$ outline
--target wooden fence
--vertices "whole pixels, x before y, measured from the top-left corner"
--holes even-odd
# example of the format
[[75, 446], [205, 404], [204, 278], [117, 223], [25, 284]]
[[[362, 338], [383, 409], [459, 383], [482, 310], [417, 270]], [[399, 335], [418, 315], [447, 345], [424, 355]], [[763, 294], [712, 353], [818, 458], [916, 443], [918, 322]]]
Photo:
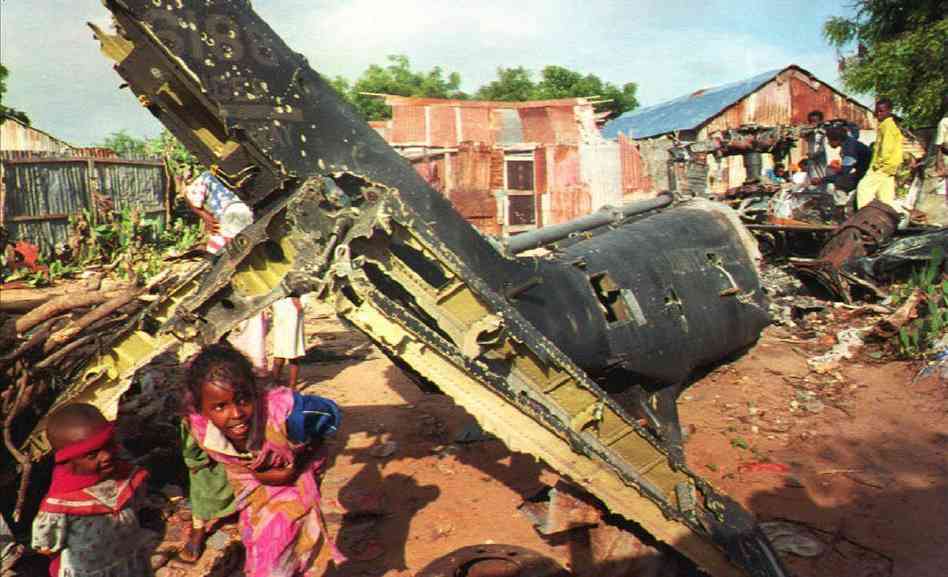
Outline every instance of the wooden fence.
[[7, 229], [11, 240], [24, 239], [39, 245], [44, 251], [49, 251], [58, 243], [64, 243], [69, 237], [69, 217], [86, 210], [94, 211], [96, 196], [111, 198], [115, 209], [135, 208], [146, 217], [165, 220], [170, 212], [172, 199], [167, 177], [161, 160], [132, 160], [94, 155], [70, 156], [4, 151], [0, 156], [0, 224]]

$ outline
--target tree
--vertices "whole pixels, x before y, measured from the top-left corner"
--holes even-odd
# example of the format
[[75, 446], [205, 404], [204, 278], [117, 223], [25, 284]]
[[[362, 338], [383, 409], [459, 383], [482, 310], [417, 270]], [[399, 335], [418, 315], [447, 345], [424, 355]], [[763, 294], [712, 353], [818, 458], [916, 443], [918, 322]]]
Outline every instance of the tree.
[[477, 99], [484, 100], [507, 101], [523, 101], [535, 99], [537, 88], [531, 77], [531, 72], [522, 67], [511, 68], [497, 67], [497, 79], [479, 88], [475, 95]]
[[825, 22], [823, 32], [828, 42], [840, 50], [855, 45], [857, 54], [840, 58], [841, 77], [845, 87], [855, 92], [890, 98], [909, 126], [923, 126], [935, 124], [940, 116], [948, 111], [941, 110], [943, 94], [948, 93], [948, 21], [943, 0], [856, 0], [853, 6], [855, 13], [852, 17], [832, 17]]
[[147, 151], [147, 141], [130, 135], [124, 130], [111, 133], [97, 146], [110, 149], [122, 157], [141, 157], [146, 155]]
[[172, 170], [176, 172], [186, 165], [196, 165], [197, 161], [189, 151], [165, 128], [158, 136], [150, 139], [145, 139], [133, 136], [122, 130], [112, 133], [96, 146], [111, 149], [122, 157], [140, 158], [145, 157], [159, 157], [168, 161]]
[[30, 125], [30, 120], [24, 112], [8, 107], [3, 104], [3, 95], [7, 92], [6, 82], [9, 72], [7, 68], [0, 63], [0, 120], [7, 118], [13, 118], [27, 125]]
[[637, 84], [632, 82], [624, 84], [621, 89], [610, 83], [604, 82], [598, 77], [592, 74], [584, 75], [560, 66], [551, 65], [544, 68], [541, 73], [541, 79], [537, 86], [537, 94], [540, 99], [550, 99], [576, 97], [595, 97], [608, 101], [596, 105], [597, 111], [610, 111], [613, 116], [638, 107], [638, 102], [636, 98]]
[[403, 55], [388, 55], [388, 66], [372, 65], [351, 85], [343, 78], [338, 76], [329, 82], [334, 88], [350, 101], [366, 120], [375, 120], [391, 118], [391, 109], [378, 97], [363, 93], [386, 94], [419, 97], [446, 98], [467, 98], [466, 94], [459, 90], [461, 79], [459, 74], [455, 72], [445, 74], [441, 67], [436, 66], [427, 72], [411, 70], [409, 59]]
[[623, 85], [621, 89], [613, 84], [602, 81], [598, 76], [591, 74], [585, 75], [561, 66], [550, 65], [542, 69], [539, 82], [533, 82], [531, 72], [522, 67], [508, 68], [500, 67], [497, 71], [498, 78], [483, 86], [476, 93], [477, 99], [508, 101], [520, 101], [554, 99], [577, 97], [593, 97], [608, 101], [595, 104], [596, 111], [609, 111], [613, 116], [638, 107], [638, 102], [636, 98], [637, 84], [629, 82]]
[[164, 158], [163, 159], [169, 163], [171, 170], [177, 173], [185, 166], [194, 166], [198, 164], [197, 160], [185, 146], [167, 129], [163, 129], [161, 133], [156, 137], [148, 140], [145, 146], [145, 151], [147, 155]]

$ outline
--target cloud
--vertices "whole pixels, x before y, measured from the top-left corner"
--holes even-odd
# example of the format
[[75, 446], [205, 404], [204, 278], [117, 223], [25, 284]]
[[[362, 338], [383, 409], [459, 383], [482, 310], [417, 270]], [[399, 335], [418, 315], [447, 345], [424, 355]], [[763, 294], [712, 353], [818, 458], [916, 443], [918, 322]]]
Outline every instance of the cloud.
[[[819, 36], [819, 25], [843, 0], [831, 0], [804, 12], [796, 2], [747, 3], [737, 12], [732, 1], [646, 0], [633, 3], [602, 0], [496, 0], [437, 2], [426, 0], [254, 0], [254, 8], [293, 49], [304, 54], [315, 69], [324, 75], [356, 78], [369, 64], [384, 63], [386, 54], [406, 54], [416, 68], [429, 69], [435, 66], [462, 74], [462, 88], [471, 91], [494, 78], [497, 66], [522, 66], [535, 71], [553, 63], [596, 75], [616, 84], [638, 82], [640, 102], [652, 104], [702, 88], [745, 78], [795, 62], [832, 84], [837, 80], [834, 55]], [[52, 1], [0, 0], [0, 58], [10, 70], [8, 104], [26, 111], [38, 127], [76, 144], [91, 144], [120, 129], [142, 135], [155, 135], [161, 128], [127, 90], [117, 90], [122, 79], [114, 73], [85, 24], [88, 19], [107, 26], [110, 17], [98, 0]]]

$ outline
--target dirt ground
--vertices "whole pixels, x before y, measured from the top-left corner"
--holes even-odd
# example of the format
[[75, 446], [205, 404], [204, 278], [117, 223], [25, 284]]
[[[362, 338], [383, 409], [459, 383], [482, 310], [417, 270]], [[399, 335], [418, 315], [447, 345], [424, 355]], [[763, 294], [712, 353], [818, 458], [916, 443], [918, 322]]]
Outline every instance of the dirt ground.
[[[805, 361], [831, 347], [833, 335], [805, 340], [780, 327], [770, 327], [750, 352], [704, 376], [681, 395], [681, 419], [688, 435], [686, 449], [691, 466], [756, 514], [760, 520], [791, 519], [826, 547], [817, 557], [785, 556], [789, 568], [800, 577], [942, 576], [948, 563], [948, 387], [938, 375], [916, 380], [917, 364], [877, 361], [865, 353], [822, 375], [810, 369]], [[344, 426], [333, 447], [334, 460], [323, 482], [329, 529], [351, 561], [338, 569], [328, 568], [326, 576], [409, 576], [456, 548], [484, 543], [515, 544], [535, 550], [569, 567], [569, 545], [545, 542], [515, 508], [527, 497], [557, 480], [556, 474], [527, 455], [513, 454], [496, 440], [457, 444], [455, 440], [474, 420], [445, 396], [424, 394], [359, 334], [347, 329], [326, 308], [307, 308], [307, 340], [312, 350], [301, 372], [304, 390], [336, 399], [345, 410]]]

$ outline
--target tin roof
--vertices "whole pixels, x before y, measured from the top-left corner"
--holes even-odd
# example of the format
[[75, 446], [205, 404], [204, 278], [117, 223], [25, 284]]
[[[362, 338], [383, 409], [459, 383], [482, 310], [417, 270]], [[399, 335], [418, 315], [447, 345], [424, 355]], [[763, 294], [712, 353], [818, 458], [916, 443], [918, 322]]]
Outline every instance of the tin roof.
[[716, 116], [721, 112], [743, 98], [752, 93], [771, 80], [786, 68], [782, 68], [762, 73], [745, 80], [697, 91], [659, 104], [627, 112], [606, 124], [601, 131], [606, 139], [616, 139], [621, 132], [632, 138], [646, 138], [681, 130], [688, 130], [696, 128], [707, 120]]

